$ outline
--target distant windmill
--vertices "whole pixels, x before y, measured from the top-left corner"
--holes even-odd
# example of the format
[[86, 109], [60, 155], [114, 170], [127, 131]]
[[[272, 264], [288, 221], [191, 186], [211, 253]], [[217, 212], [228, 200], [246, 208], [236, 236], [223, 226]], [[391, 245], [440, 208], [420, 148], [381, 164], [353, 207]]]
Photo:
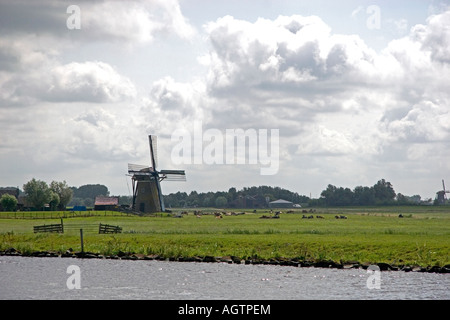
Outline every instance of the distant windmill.
[[157, 137], [149, 134], [150, 157], [151, 163], [150, 167], [143, 165], [128, 164], [128, 173], [132, 178], [133, 200], [132, 205], [132, 209], [145, 213], [161, 212], [166, 210], [165, 209], [160, 183], [162, 180], [175, 181], [186, 181], [185, 170], [156, 170], [157, 164]]
[[439, 204], [445, 204], [447, 202], [447, 198], [446, 193], [450, 193], [450, 191], [448, 190], [446, 190], [444, 180], [442, 180], [443, 188], [443, 190], [437, 192], [437, 200]]

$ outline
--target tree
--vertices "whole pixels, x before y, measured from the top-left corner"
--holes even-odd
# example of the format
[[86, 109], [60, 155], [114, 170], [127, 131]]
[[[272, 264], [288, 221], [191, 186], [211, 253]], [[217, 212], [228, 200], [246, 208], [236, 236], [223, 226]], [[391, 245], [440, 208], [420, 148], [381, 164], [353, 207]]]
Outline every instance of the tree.
[[59, 200], [58, 209], [61, 210], [65, 210], [67, 205], [69, 204], [72, 199], [73, 195], [73, 190], [67, 185], [66, 181], [61, 182], [53, 181], [52, 181], [50, 185], [50, 189], [59, 196]]
[[200, 205], [198, 192], [196, 191], [191, 191], [191, 192], [188, 197], [188, 205], [194, 207], [198, 207]]
[[202, 206], [205, 207], [210, 207], [211, 205], [211, 199], [209, 197], [205, 197], [202, 202]]
[[217, 197], [215, 203], [217, 207], [222, 208], [226, 206], [227, 205], [227, 201], [226, 197], [222, 196], [218, 196], [220, 197]]
[[237, 191], [235, 187], [231, 187], [230, 189], [229, 187], [228, 194], [228, 201], [231, 202], [236, 199], [237, 195]]
[[327, 189], [322, 191], [321, 193], [321, 197], [325, 199], [325, 202], [327, 206], [331, 206], [335, 204], [336, 202], [336, 192], [337, 188], [334, 186], [330, 184], [327, 187]]
[[32, 205], [36, 209], [38, 210], [43, 208], [45, 204], [48, 204], [51, 200], [51, 190], [48, 186], [46, 182], [45, 182], [34, 178], [22, 186], [25, 192], [28, 203]]
[[322, 191], [321, 196], [321, 197], [325, 199], [325, 201], [326, 205], [331, 206], [345, 206], [353, 204], [354, 200], [354, 195], [351, 189], [347, 188], [340, 187], [338, 188], [330, 184], [329, 184], [326, 190]]
[[385, 179], [381, 179], [373, 186], [375, 195], [375, 199], [377, 203], [382, 204], [388, 204], [393, 202], [396, 196], [396, 194], [390, 182], [385, 181]]
[[5, 211], [13, 211], [16, 209], [18, 201], [17, 200], [15, 196], [11, 195], [6, 193], [5, 195], [4, 193], [0, 199], [0, 203], [4, 210]]
[[52, 190], [50, 190], [51, 198], [49, 202], [50, 209], [53, 211], [57, 210], [58, 206], [60, 203], [60, 198], [58, 194]]
[[357, 205], [373, 205], [375, 202], [375, 195], [373, 187], [369, 187], [365, 186], [365, 187], [361, 186], [357, 186], [354, 190], [354, 204]]
[[109, 191], [107, 187], [103, 185], [97, 184], [89, 184], [87, 185], [83, 185], [78, 188], [74, 187], [72, 188], [74, 197], [83, 198], [83, 199], [88, 198], [95, 199], [95, 197], [100, 196], [109, 196]]

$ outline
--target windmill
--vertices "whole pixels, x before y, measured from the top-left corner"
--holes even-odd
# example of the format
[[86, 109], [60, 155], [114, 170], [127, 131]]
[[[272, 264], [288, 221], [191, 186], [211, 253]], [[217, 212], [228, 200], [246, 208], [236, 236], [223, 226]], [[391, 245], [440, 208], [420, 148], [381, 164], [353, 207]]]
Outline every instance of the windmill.
[[443, 188], [443, 190], [437, 192], [437, 202], [440, 204], [445, 204], [447, 202], [447, 198], [446, 193], [450, 193], [450, 191], [448, 190], [446, 190], [444, 180], [442, 180]]
[[173, 181], [185, 181], [186, 179], [184, 170], [157, 170], [157, 137], [153, 135], [149, 135], [149, 142], [151, 166], [149, 167], [144, 165], [128, 164], [128, 174], [131, 175], [133, 195], [132, 209], [145, 213], [161, 212], [166, 210], [165, 209], [160, 183], [162, 180]]

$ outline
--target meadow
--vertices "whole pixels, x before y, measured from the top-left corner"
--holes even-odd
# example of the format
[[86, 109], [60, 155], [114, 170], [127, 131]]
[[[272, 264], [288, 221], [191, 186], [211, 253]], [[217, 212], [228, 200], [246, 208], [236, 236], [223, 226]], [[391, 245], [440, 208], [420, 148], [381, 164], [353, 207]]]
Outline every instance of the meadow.
[[[81, 251], [79, 230], [83, 228], [84, 250], [106, 256], [121, 254], [152, 255], [174, 259], [182, 257], [236, 257], [240, 259], [296, 259], [300, 261], [334, 261], [342, 264], [353, 263], [367, 264], [386, 263], [395, 266], [403, 265], [427, 267], [449, 265], [450, 231], [450, 206], [407, 206], [402, 207], [373, 207], [319, 208], [313, 213], [303, 213], [297, 208], [294, 213], [281, 213], [279, 219], [261, 219], [262, 215], [273, 216], [266, 210], [246, 210], [245, 214], [228, 216], [218, 219], [213, 215], [196, 216], [191, 210], [180, 218], [173, 217], [182, 210], [150, 216], [136, 216], [107, 211], [84, 213], [71, 213], [64, 212], [0, 213], [0, 252], [12, 248], [26, 255], [36, 251], [48, 251], [61, 254], [67, 251]], [[64, 224], [64, 234], [34, 233], [32, 226], [59, 223], [62, 216]], [[121, 226], [124, 232], [117, 234], [98, 234], [99, 223]], [[196, 209], [209, 214], [218, 210], [213, 208]], [[313, 215], [314, 219], [302, 219], [303, 215]], [[335, 215], [345, 215], [348, 219], [336, 219]], [[244, 210], [233, 210], [240, 213]]]

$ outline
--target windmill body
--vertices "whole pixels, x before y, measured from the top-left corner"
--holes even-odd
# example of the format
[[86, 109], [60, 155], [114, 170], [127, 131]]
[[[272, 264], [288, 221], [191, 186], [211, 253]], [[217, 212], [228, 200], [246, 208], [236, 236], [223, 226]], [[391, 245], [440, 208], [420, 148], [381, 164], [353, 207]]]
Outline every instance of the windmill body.
[[132, 209], [144, 213], [164, 212], [165, 209], [160, 182], [164, 180], [173, 181], [185, 181], [185, 170], [163, 170], [159, 171], [156, 169], [157, 165], [157, 136], [149, 135], [150, 156], [151, 166], [128, 164], [128, 173], [132, 178], [133, 198]]
[[445, 194], [450, 193], [450, 191], [448, 190], [446, 190], [444, 180], [442, 180], [443, 188], [443, 190], [436, 193], [437, 195], [437, 202], [440, 204], [445, 204], [447, 201], [447, 195]]

